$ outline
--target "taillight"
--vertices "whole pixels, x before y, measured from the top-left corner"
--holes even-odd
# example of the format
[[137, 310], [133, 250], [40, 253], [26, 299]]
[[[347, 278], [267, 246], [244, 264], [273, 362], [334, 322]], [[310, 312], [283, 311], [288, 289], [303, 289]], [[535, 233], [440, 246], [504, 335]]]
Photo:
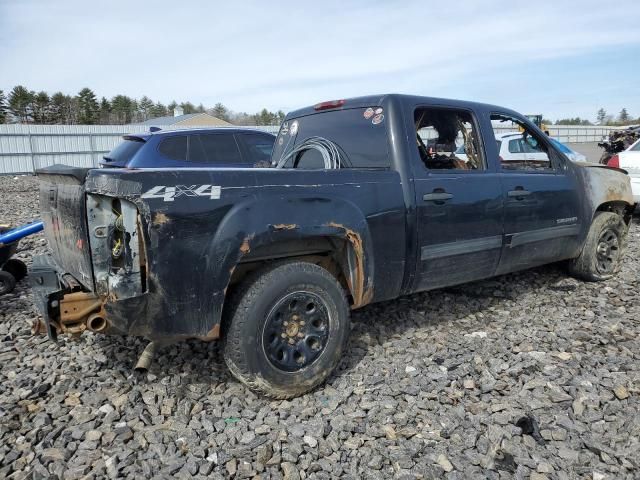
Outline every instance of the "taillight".
[[336, 108], [343, 106], [345, 103], [345, 99], [340, 99], [342, 100], [335, 100], [323, 102], [319, 103], [314, 106], [314, 109], [317, 111], [329, 109]]
[[620, 168], [619, 159], [619, 155], [615, 154], [608, 160], [607, 165], [611, 167], [615, 167]]

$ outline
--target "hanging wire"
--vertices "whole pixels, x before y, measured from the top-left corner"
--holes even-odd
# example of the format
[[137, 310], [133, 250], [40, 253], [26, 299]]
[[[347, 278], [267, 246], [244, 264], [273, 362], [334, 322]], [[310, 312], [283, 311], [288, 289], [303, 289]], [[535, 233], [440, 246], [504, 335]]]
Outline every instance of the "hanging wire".
[[303, 151], [312, 149], [318, 151], [322, 156], [325, 169], [339, 169], [342, 165], [342, 161], [340, 151], [335, 143], [322, 137], [314, 136], [316, 137], [309, 137], [288, 153], [284, 154], [278, 161], [275, 168], [284, 168], [287, 161]]

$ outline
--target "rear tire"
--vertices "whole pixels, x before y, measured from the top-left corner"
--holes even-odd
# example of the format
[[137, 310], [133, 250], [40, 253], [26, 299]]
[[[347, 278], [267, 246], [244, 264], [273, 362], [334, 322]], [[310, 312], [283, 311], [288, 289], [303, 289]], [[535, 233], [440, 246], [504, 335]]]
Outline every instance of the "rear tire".
[[16, 283], [16, 279], [9, 272], [1, 271], [0, 269], [0, 295], [8, 293], [14, 290]]
[[28, 272], [26, 264], [20, 260], [12, 258], [6, 262], [2, 268], [2, 270], [11, 274], [15, 278], [16, 282], [18, 282], [25, 278]]
[[276, 399], [287, 399], [306, 393], [325, 381], [337, 365], [342, 355], [349, 333], [349, 308], [342, 287], [330, 273], [317, 265], [304, 262], [293, 262], [278, 265], [257, 274], [236, 289], [237, 295], [226, 312], [223, 337], [225, 362], [233, 375], [252, 390]]
[[611, 278], [618, 272], [624, 248], [627, 230], [627, 226], [620, 215], [610, 212], [598, 212], [593, 220], [582, 250], [579, 256], [569, 262], [569, 270], [572, 275], [587, 281], [602, 281]]

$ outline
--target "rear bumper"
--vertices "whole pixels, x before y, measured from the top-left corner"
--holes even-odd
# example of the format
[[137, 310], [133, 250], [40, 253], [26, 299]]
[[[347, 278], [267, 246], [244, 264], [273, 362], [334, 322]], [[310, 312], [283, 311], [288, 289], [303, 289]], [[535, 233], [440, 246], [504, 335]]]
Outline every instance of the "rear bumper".
[[34, 324], [34, 332], [47, 333], [50, 339], [56, 341], [59, 334], [81, 335], [86, 329], [95, 333], [140, 336], [155, 341], [164, 341], [168, 342], [191, 338], [209, 341], [218, 339], [220, 335], [220, 324], [216, 323], [204, 336], [197, 331], [197, 324], [185, 321], [181, 311], [169, 305], [163, 295], [146, 292], [142, 294], [118, 300], [112, 296], [100, 296], [84, 287], [71, 275], [64, 271], [50, 255], [35, 256], [29, 276], [36, 303], [43, 319]]
[[107, 319], [105, 314], [103, 302], [95, 293], [83, 290], [82, 285], [70, 275], [63, 271], [48, 254], [34, 257], [32, 267], [29, 275], [36, 305], [42, 315], [42, 321], [37, 321], [34, 325], [34, 332], [46, 331], [49, 338], [55, 341], [59, 333], [75, 335], [80, 335], [86, 330], [102, 333], [116, 333]]

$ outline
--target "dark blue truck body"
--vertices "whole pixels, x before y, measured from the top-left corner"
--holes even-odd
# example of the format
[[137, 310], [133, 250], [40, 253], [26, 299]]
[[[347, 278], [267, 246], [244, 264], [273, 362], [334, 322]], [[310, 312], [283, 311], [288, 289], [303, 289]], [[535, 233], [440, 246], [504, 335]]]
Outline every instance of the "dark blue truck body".
[[[392, 94], [349, 99], [332, 107], [312, 107], [288, 113], [274, 148], [274, 163], [291, 144], [299, 144], [317, 123], [324, 136], [340, 145], [351, 164], [339, 169], [312, 168], [98, 169], [84, 171], [56, 166], [40, 171], [42, 215], [54, 258], [35, 262], [44, 279], [36, 292], [50, 332], [82, 332], [85, 319], [60, 312], [66, 296], [81, 293], [107, 322], [103, 331], [142, 336], [150, 339], [219, 338], [222, 313], [229, 289], [258, 264], [284, 258], [308, 259], [331, 270], [344, 284], [352, 309], [418, 291], [462, 283], [578, 256], [596, 211], [608, 208], [628, 215], [632, 206], [628, 177], [621, 170], [573, 165], [537, 128], [518, 113], [495, 106], [469, 102]], [[416, 141], [416, 111], [425, 107], [469, 112], [479, 135], [479, 153], [486, 166], [481, 170], [431, 170], [423, 163]], [[537, 133], [551, 156], [552, 166], [544, 171], [505, 170], [498, 157], [491, 116], [497, 114], [517, 119]], [[117, 259], [104, 257], [116, 253], [118, 235], [122, 235], [124, 247]], [[113, 210], [122, 227], [113, 227], [107, 210]], [[353, 127], [362, 116], [368, 121]], [[377, 118], [372, 124], [369, 108]]]

